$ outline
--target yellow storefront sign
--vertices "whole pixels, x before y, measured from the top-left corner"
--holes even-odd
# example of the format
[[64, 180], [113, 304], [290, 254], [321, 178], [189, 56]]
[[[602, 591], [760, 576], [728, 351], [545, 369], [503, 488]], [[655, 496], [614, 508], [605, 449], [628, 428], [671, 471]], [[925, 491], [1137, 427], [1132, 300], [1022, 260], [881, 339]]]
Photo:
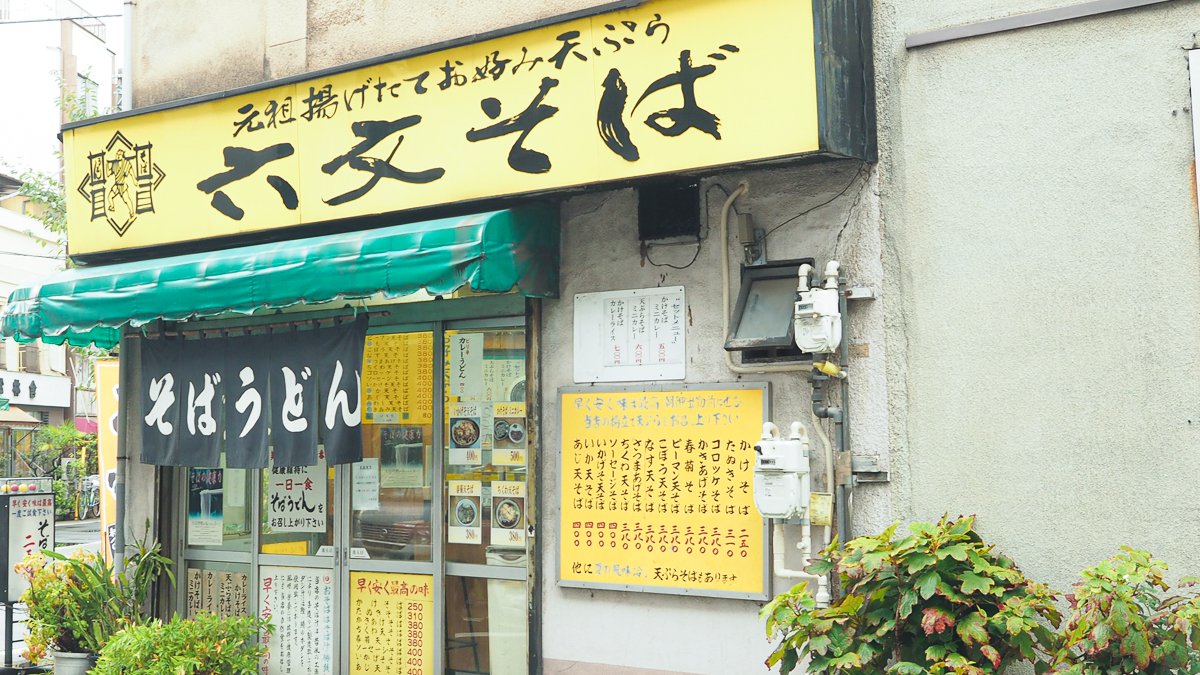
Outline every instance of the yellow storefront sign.
[[181, 242], [506, 195], [531, 194], [570, 187], [821, 151], [812, 3], [793, 0], [656, 0], [633, 9], [590, 17], [478, 43], [234, 96], [71, 128], [64, 132], [71, 251], [76, 255]]
[[753, 503], [754, 442], [761, 435], [766, 388], [724, 388], [665, 391], [561, 393], [562, 447], [560, 557], [559, 574], [562, 585], [657, 590], [683, 589], [697, 595], [764, 597], [764, 525]]

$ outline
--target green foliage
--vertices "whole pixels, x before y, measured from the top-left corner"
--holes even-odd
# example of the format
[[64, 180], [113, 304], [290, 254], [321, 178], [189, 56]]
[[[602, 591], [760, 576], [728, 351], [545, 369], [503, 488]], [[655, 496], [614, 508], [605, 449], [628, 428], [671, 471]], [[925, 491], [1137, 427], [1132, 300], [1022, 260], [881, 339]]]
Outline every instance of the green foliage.
[[55, 513], [59, 516], [64, 516], [73, 512], [74, 500], [74, 492], [70, 483], [65, 480], [53, 480], [52, 486], [55, 497]]
[[[1064, 642], [1054, 668], [1066, 675], [1104, 675], [1190, 673], [1200, 673], [1200, 598], [1196, 594], [1162, 597], [1170, 588], [1162, 579], [1168, 565], [1155, 559], [1147, 552], [1124, 546], [1120, 554], [1082, 572], [1073, 596], [1068, 596], [1072, 609], [1063, 631]], [[1186, 578], [1181, 585], [1190, 586], [1200, 580]]]
[[108, 642], [101, 651], [97, 665], [91, 672], [95, 675], [254, 675], [267, 650], [256, 641], [261, 633], [270, 630], [270, 623], [259, 617], [220, 617], [204, 611], [193, 620], [182, 619], [176, 615], [169, 624], [156, 621], [128, 628]]
[[769, 637], [780, 636], [780, 642], [767, 661], [768, 668], [780, 664], [780, 675], [787, 675], [806, 657], [811, 659], [807, 671], [812, 674], [871, 675], [886, 672], [898, 675], [991, 675], [1000, 673], [1017, 660], [1035, 662], [1039, 673], [1046, 672], [1057, 649], [1057, 636], [1049, 627], [1059, 625], [1061, 618], [1054, 604], [1057, 593], [1026, 578], [1010, 560], [994, 552], [973, 530], [974, 518], [943, 519], [935, 525], [919, 523], [910, 526], [911, 536], [893, 540], [897, 524], [877, 536], [856, 538], [839, 551], [836, 540], [808, 570], [816, 575], [837, 571], [844, 594], [836, 604], [819, 610], [803, 584], [776, 598], [761, 611]]
[[[76, 428], [73, 420], [68, 420], [57, 426], [42, 425], [33, 434], [30, 453], [26, 456], [22, 455], [21, 460], [25, 462], [33, 475], [44, 476], [53, 475], [60, 459], [73, 456], [78, 457], [85, 453], [96, 454], [96, 434], [84, 434]], [[78, 469], [78, 464], [72, 467]]]
[[83, 553], [69, 558], [51, 551], [29, 556], [15, 570], [31, 582], [21, 599], [28, 607], [26, 657], [36, 663], [50, 649], [66, 652], [97, 654], [113, 635], [129, 626], [141, 623], [148, 598], [155, 582], [164, 574], [174, 583], [174, 578], [169, 569], [172, 561], [160, 555], [160, 545], [136, 542], [136, 552], [126, 558], [126, 570], [118, 574], [113, 567], [95, 554]]
[[17, 194], [28, 198], [37, 208], [30, 212], [30, 216], [41, 222], [51, 232], [65, 242], [67, 235], [67, 225], [66, 202], [62, 184], [57, 177], [38, 171], [27, 169], [17, 174], [16, 178], [22, 182]]

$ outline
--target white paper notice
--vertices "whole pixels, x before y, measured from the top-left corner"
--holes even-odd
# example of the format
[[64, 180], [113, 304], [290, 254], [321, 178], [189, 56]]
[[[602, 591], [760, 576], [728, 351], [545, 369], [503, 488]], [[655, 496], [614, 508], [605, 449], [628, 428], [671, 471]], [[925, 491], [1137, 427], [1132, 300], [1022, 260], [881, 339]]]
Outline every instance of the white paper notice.
[[450, 515], [448, 531], [448, 539], [450, 543], [469, 544], [482, 544], [482, 538], [482, 485], [481, 481], [462, 481], [450, 480], [448, 486]]
[[268, 526], [274, 532], [326, 532], [326, 506], [327, 486], [326, 463], [323, 451], [320, 451], [317, 465], [304, 467], [271, 467], [268, 486]]
[[379, 510], [379, 458], [364, 458], [362, 461], [353, 465], [353, 487], [352, 508], [359, 511], [374, 510]]
[[483, 357], [484, 335], [480, 333], [450, 335], [448, 338], [450, 342], [448, 370], [450, 387], [450, 395], [466, 400], [478, 400], [483, 392]]
[[687, 306], [683, 287], [664, 287], [599, 293], [577, 294], [575, 298], [574, 332], [575, 378], [576, 382], [594, 382], [684, 379], [686, 375], [686, 338]]
[[263, 635], [263, 644], [268, 648], [268, 655], [259, 668], [262, 675], [332, 675], [333, 671], [333, 587], [331, 570], [265, 566], [260, 568], [262, 579], [259, 592], [259, 614], [273, 623], [275, 632]]

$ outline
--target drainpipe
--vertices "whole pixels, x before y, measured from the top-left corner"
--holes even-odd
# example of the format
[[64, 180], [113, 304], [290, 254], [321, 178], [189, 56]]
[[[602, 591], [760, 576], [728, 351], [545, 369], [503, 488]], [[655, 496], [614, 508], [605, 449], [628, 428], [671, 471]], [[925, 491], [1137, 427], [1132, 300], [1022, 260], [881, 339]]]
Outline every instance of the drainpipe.
[[116, 510], [113, 548], [115, 552], [113, 562], [117, 573], [123, 572], [125, 568], [126, 491], [126, 480], [129, 437], [129, 417], [132, 413], [127, 406], [135, 399], [131, 394], [135, 388], [132, 379], [131, 346], [133, 342], [133, 334], [123, 329], [121, 335], [119, 357], [119, 397], [118, 402], [116, 475], [114, 486]]
[[122, 67], [122, 90], [121, 111], [127, 111], [132, 109], [133, 88], [132, 67], [133, 0], [124, 0], [122, 16], [123, 24]]
[[[836, 484], [835, 494], [837, 517], [837, 530], [840, 542], [844, 545], [852, 536], [850, 507], [854, 478], [849, 470], [849, 445], [848, 430], [845, 423], [849, 400], [849, 389], [844, 370], [849, 366], [848, 336], [843, 328], [838, 364], [828, 361], [822, 364], [814, 364], [814, 369], [809, 373], [808, 380], [812, 387], [812, 410], [815, 417], [833, 420], [835, 429], [834, 446], [836, 456], [845, 473]], [[846, 297], [847, 282], [839, 266], [832, 262], [826, 268], [826, 288], [836, 287], [839, 291], [839, 311], [845, 327], [848, 317], [848, 309]], [[841, 407], [829, 406], [826, 401], [826, 386], [835, 378], [839, 380]]]

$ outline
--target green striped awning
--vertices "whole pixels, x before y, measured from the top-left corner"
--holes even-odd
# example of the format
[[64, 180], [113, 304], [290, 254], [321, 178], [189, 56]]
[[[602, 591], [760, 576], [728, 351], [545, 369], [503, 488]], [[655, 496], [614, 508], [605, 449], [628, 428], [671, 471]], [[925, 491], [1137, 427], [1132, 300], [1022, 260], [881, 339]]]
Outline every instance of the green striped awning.
[[118, 343], [121, 325], [139, 326], [161, 319], [175, 321], [285, 307], [303, 302], [312, 303], [371, 297], [379, 292], [394, 298], [423, 289], [434, 295], [448, 294], [464, 286], [479, 292], [517, 291], [529, 297], [558, 297], [558, 211], [549, 206], [536, 206], [383, 228], [144, 261], [70, 269], [15, 289], [0, 312], [0, 334], [24, 342], [40, 339], [53, 344], [95, 345], [107, 349]]

